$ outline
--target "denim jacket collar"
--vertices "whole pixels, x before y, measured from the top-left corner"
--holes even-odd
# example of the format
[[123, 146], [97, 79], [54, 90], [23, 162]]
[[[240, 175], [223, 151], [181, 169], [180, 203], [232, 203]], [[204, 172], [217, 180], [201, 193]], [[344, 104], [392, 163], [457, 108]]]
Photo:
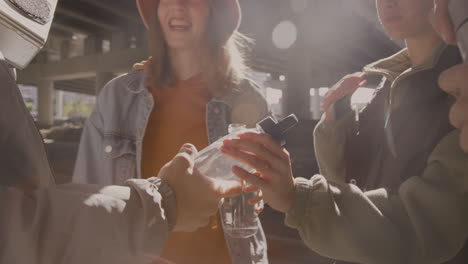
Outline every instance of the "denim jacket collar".
[[[147, 75], [148, 75], [145, 71], [141, 70], [135, 70], [137, 71], [130, 72], [129, 75], [135, 75], [135, 78], [127, 78], [126, 88], [129, 92], [137, 94], [149, 89], [146, 86]], [[232, 91], [221, 96], [212, 98], [211, 102], [222, 103], [232, 108], [234, 100], [233, 99], [241, 95], [244, 89], [244, 85], [240, 85], [239, 88], [233, 89]], [[246, 81], [252, 81], [251, 79]]]

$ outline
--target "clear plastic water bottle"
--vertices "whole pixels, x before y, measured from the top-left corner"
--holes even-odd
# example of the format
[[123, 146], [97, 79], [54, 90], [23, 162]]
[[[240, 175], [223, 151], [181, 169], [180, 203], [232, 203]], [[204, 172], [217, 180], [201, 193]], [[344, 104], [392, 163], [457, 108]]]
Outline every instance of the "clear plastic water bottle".
[[[234, 182], [246, 187], [245, 182], [232, 173], [232, 167], [236, 165], [249, 171], [253, 172], [253, 169], [223, 154], [220, 150], [224, 140], [229, 139], [237, 138], [239, 134], [250, 132], [256, 132], [267, 133], [271, 135], [279, 142], [284, 143], [284, 136], [286, 132], [297, 124], [297, 119], [293, 114], [279, 122], [274, 121], [270, 116], [258, 123], [256, 129], [247, 129], [245, 125], [239, 124], [231, 124], [229, 127], [229, 134], [215, 142], [206, 148], [200, 151], [195, 161], [195, 166], [203, 175], [229, 183]], [[220, 210], [223, 229], [229, 236], [239, 238], [246, 238], [255, 235], [258, 230], [258, 216], [256, 212], [256, 206], [248, 204], [248, 200], [255, 197], [258, 193], [243, 193], [237, 196], [229, 198], [225, 198]]]

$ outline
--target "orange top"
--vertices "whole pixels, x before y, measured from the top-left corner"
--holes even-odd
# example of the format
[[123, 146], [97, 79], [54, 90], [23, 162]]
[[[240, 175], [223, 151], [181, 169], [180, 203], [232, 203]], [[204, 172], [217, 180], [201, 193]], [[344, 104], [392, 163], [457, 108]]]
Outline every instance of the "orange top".
[[[148, 124], [143, 144], [142, 172], [143, 177], [147, 178], [157, 175], [162, 166], [173, 158], [184, 143], [192, 143], [200, 150], [208, 145], [207, 134], [205, 124], [205, 108], [210, 98], [208, 90], [205, 86], [201, 74], [187, 80], [178, 82], [174, 87], [165, 88], [161, 91], [150, 89], [155, 99], [155, 105]], [[194, 232], [175, 232], [170, 234], [161, 257], [177, 264], [208, 264], [212, 263], [217, 264], [230, 263], [230, 256], [224, 238], [224, 234], [218, 216], [214, 216], [207, 227], [201, 228]]]
[[145, 177], [156, 176], [160, 169], [175, 156], [184, 143], [191, 143], [199, 150], [207, 146], [208, 142], [205, 121], [205, 113], [206, 105], [210, 99], [209, 94], [203, 83], [201, 74], [187, 80], [179, 82], [173, 87], [165, 88], [162, 90], [151, 89], [154, 98], [155, 104], [146, 129], [143, 148], [143, 163], [142, 172]]

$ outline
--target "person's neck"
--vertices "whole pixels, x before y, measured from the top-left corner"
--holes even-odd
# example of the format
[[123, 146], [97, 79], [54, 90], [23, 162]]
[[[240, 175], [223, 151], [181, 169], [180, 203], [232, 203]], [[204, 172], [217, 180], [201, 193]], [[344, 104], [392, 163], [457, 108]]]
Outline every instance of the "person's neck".
[[202, 72], [202, 56], [200, 52], [196, 52], [193, 50], [171, 50], [169, 53], [170, 58], [172, 67], [177, 79], [180, 80], [187, 80], [197, 75]]
[[405, 40], [412, 67], [415, 67], [421, 65], [426, 62], [429, 58], [433, 56], [435, 51], [442, 42], [442, 41], [435, 31], [430, 30], [427, 32], [425, 32], [413, 37], [409, 38]]

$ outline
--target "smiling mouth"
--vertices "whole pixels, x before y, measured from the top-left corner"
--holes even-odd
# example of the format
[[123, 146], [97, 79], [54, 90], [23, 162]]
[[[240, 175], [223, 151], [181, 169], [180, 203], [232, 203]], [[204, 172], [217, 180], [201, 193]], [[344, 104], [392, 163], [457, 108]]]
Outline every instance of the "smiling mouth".
[[190, 30], [192, 26], [192, 23], [183, 18], [171, 18], [169, 21], [169, 27], [172, 31], [183, 32]]

